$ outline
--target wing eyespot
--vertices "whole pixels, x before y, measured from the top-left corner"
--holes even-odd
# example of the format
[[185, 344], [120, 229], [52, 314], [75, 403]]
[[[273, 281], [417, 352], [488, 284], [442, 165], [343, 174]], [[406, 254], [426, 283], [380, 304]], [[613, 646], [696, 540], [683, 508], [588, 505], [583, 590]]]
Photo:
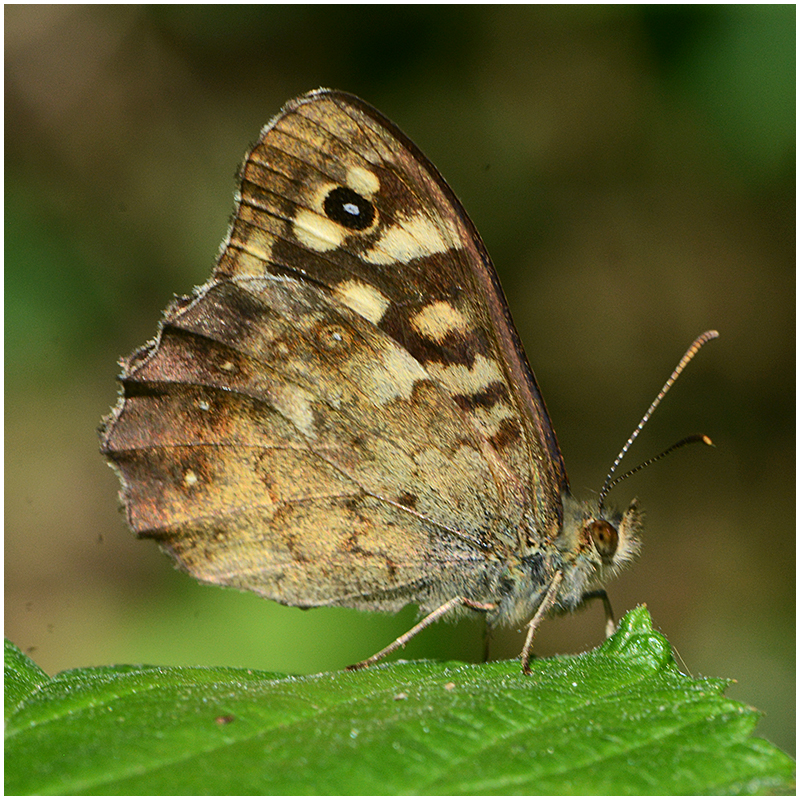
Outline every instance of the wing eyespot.
[[362, 231], [371, 227], [376, 215], [376, 211], [373, 203], [350, 188], [341, 186], [333, 189], [328, 193], [323, 202], [323, 208], [328, 218], [350, 230]]

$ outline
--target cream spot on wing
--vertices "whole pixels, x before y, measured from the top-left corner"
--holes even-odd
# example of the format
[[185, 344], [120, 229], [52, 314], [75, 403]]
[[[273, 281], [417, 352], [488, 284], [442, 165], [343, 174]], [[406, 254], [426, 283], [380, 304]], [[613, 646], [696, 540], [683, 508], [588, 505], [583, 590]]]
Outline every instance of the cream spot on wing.
[[306, 209], [298, 209], [292, 224], [295, 236], [304, 245], [318, 252], [326, 252], [340, 247], [348, 233], [343, 227], [322, 215]]
[[266, 263], [271, 259], [271, 250], [275, 237], [263, 230], [253, 230], [246, 239], [232, 243], [232, 255], [235, 260], [235, 272], [237, 278], [252, 277], [263, 275], [266, 269]]
[[287, 419], [302, 433], [308, 438], [315, 438], [313, 410], [312, 406], [313, 396], [299, 387], [288, 384], [284, 384], [270, 394], [270, 400], [275, 408], [283, 417]]
[[474, 365], [470, 368], [464, 365], [456, 364], [446, 365], [436, 362], [431, 362], [426, 365], [428, 372], [436, 379], [449, 388], [452, 393], [469, 396], [481, 392], [493, 383], [505, 380], [503, 374], [495, 361], [479, 354], [475, 356]]
[[444, 229], [438, 226], [426, 215], [419, 213], [409, 218], [397, 217], [397, 222], [384, 230], [375, 245], [362, 256], [365, 261], [375, 264], [390, 264], [396, 262], [407, 263], [416, 258], [443, 252], [458, 246], [457, 238], [453, 229]]
[[411, 326], [420, 334], [431, 341], [442, 342], [450, 332], [466, 332], [470, 327], [467, 318], [457, 309], [445, 301], [436, 301], [426, 306], [410, 319]]
[[251, 229], [247, 238], [240, 246], [247, 253], [264, 261], [268, 261], [271, 257], [271, 251], [274, 240], [274, 236], [263, 230]]
[[428, 377], [425, 371], [417, 361], [404, 349], [392, 346], [385, 350], [380, 361], [366, 365], [362, 374], [364, 379], [362, 387], [375, 400], [378, 405], [384, 405], [398, 398], [409, 399], [416, 383]]
[[380, 186], [380, 181], [376, 175], [362, 167], [356, 166], [348, 169], [347, 174], [346, 183], [349, 188], [365, 197], [369, 198], [379, 190]]
[[338, 299], [354, 311], [374, 324], [380, 321], [390, 303], [389, 299], [376, 288], [357, 280], [349, 280], [339, 284], [334, 288], [334, 292]]
[[196, 474], [191, 470], [187, 470], [184, 474], [183, 483], [187, 488], [191, 488], [198, 483], [198, 478]]

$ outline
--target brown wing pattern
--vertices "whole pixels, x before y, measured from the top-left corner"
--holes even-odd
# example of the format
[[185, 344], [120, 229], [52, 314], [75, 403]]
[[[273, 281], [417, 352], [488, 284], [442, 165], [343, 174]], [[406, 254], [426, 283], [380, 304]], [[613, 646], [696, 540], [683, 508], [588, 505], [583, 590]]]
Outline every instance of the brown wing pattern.
[[[239, 219], [233, 225], [227, 249], [220, 258], [219, 275], [263, 274], [265, 259], [274, 268], [301, 275], [326, 286], [392, 336], [450, 393], [510, 469], [517, 499], [532, 509], [539, 537], [553, 533], [560, 525], [560, 497], [567, 484], [562, 458], [543, 402], [513, 326], [496, 274], [479, 236], [463, 208], [434, 166], [398, 128], [361, 100], [338, 92], [321, 92], [294, 101], [266, 127], [244, 166]], [[363, 230], [349, 231], [327, 219], [320, 199], [333, 187], [351, 187], [376, 208], [373, 223]], [[271, 193], [276, 181], [282, 182], [279, 199]], [[262, 247], [251, 248], [251, 238]]]
[[156, 538], [184, 569], [204, 581], [249, 589], [281, 602], [304, 606], [336, 604], [393, 611], [412, 601], [429, 611], [457, 594], [491, 602], [497, 595], [496, 581], [522, 547], [558, 529], [561, 488], [566, 482], [550, 424], [510, 322], [491, 265], [474, 228], [436, 170], [397, 129], [367, 105], [342, 93], [320, 92], [293, 101], [265, 129], [244, 165], [236, 215], [211, 281], [167, 310], [157, 338], [123, 364], [123, 396], [103, 430], [103, 450], [120, 473], [129, 523], [138, 534]]

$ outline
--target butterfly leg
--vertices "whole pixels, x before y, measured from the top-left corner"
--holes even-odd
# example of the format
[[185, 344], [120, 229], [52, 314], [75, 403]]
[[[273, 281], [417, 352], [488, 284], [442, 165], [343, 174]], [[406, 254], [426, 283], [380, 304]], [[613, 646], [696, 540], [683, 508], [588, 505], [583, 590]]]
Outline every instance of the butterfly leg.
[[490, 603], [479, 603], [464, 597], [455, 597], [448, 601], [428, 615], [412, 628], [378, 653], [356, 664], [345, 667], [350, 671], [364, 668], [372, 665], [397, 649], [402, 647], [422, 630], [460, 605], [479, 611], [490, 611], [496, 607]]
[[564, 576], [563, 572], [557, 572], [553, 578], [544, 597], [535, 614], [528, 624], [528, 632], [524, 646], [520, 656], [522, 664], [522, 670], [524, 674], [531, 674], [530, 667], [531, 650], [535, 633], [541, 621], [552, 607], [555, 601], [558, 589], [562, 581]]
[[597, 589], [583, 595], [582, 602], [584, 603], [594, 599], [601, 599], [603, 603], [606, 620], [606, 638], [608, 638], [616, 632], [616, 624], [613, 612], [608, 595], [604, 589]]
[[489, 663], [490, 648], [493, 632], [492, 628], [487, 624], [484, 631], [484, 642], [483, 663]]

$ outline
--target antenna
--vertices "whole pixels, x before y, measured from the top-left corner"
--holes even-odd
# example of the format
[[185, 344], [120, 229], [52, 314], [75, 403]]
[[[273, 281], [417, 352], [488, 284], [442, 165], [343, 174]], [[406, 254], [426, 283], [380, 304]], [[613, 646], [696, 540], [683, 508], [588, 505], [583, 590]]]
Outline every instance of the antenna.
[[606, 496], [615, 486], [653, 463], [660, 460], [675, 450], [687, 445], [701, 443], [713, 447], [715, 446], [712, 440], [707, 435], [701, 434], [694, 434], [679, 441], [657, 455], [649, 458], [634, 468], [623, 474], [604, 486]]
[[655, 457], [640, 465], [630, 472], [617, 479], [612, 481], [613, 476], [619, 464], [668, 391], [688, 364], [706, 343], [719, 337], [719, 333], [714, 330], [709, 330], [697, 337], [681, 359], [629, 438], [616, 458], [606, 478], [599, 495], [598, 507], [601, 511], [606, 497], [611, 488], [630, 475], [638, 471], [648, 464], [658, 460], [679, 447], [699, 441], [711, 444], [711, 440], [701, 435], [689, 437], [674, 445]]

